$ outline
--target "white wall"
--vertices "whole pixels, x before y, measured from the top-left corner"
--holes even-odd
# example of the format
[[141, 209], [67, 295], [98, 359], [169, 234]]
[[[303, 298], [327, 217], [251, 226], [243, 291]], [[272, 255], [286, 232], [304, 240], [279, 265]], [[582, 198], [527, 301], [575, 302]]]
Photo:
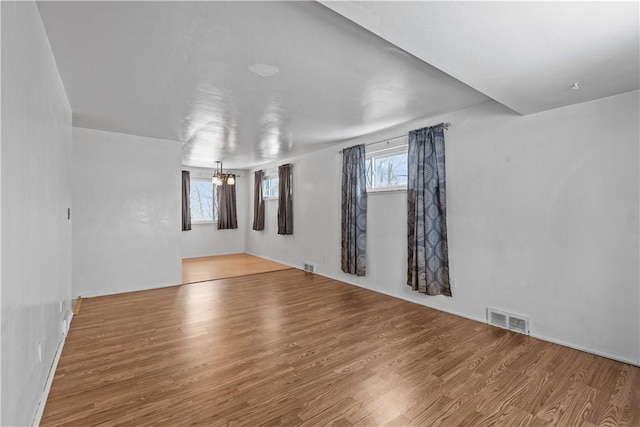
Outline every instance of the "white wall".
[[[241, 170], [232, 170], [236, 175], [236, 189], [238, 224], [238, 229], [232, 230], [217, 230], [217, 223], [209, 224], [192, 224], [192, 230], [182, 232], [182, 258], [188, 258], [228, 254], [245, 253], [245, 236], [247, 228], [247, 216], [248, 210], [247, 199], [247, 180], [248, 172]], [[201, 178], [212, 179], [213, 169], [198, 168], [186, 166], [182, 166], [182, 170], [190, 170], [192, 178]]]
[[[71, 222], [67, 220], [67, 208], [71, 206], [70, 162], [71, 142], [71, 111], [35, 2], [1, 2], [2, 54], [2, 144], [1, 173], [2, 233], [1, 240], [2, 396], [2, 425], [30, 425], [33, 421], [46, 384], [48, 374], [61, 341], [61, 322], [66, 312], [70, 310], [71, 294]], [[38, 358], [38, 341], [42, 341], [42, 362]], [[58, 308], [62, 299], [63, 313]]]
[[[0, 342], [0, 426], [2, 423], [2, 368], [1, 370], [2, 362], [2, 343]], [[2, 274], [2, 261], [1, 263], [2, 255], [2, 247], [1, 242], [0, 245], [0, 307], [2, 307], [2, 298], [1, 296], [2, 282], [1, 278]], [[1, 214], [1, 207], [2, 203], [1, 199], [1, 187], [2, 181], [0, 172], [0, 243], [2, 239]], [[1, 158], [2, 145], [1, 143], [2, 139], [1, 135], [2, 123], [2, 114], [0, 114], [0, 166], [2, 157]], [[1, 340], [2, 316], [0, 314], [0, 341]], [[1, 29], [2, 11], [2, 7], [0, 7], [0, 27]], [[0, 32], [0, 46], [2, 41], [1, 30]], [[0, 81], [2, 74], [0, 66]], [[1, 88], [2, 86], [0, 83], [0, 95], [2, 90]], [[2, 109], [0, 105], [0, 112]]]
[[[355, 139], [334, 148], [294, 159], [294, 236], [277, 236], [275, 224], [276, 205], [267, 205], [267, 229], [263, 232], [248, 231], [247, 252], [299, 267], [305, 262], [315, 262], [319, 273], [398, 297], [485, 322], [487, 306], [530, 316], [532, 335], [636, 364], [640, 363], [639, 198], [639, 92], [634, 92], [523, 117], [493, 102], [443, 116], [417, 121], [383, 133]], [[448, 120], [453, 126], [446, 132], [449, 231], [451, 276], [458, 281], [452, 298], [427, 296], [413, 292], [406, 285], [406, 192], [370, 194], [368, 216], [368, 276], [362, 279], [340, 272], [340, 147], [379, 140]]]
[[73, 296], [94, 296], [154, 288], [181, 283], [181, 180], [180, 176], [181, 148], [178, 142], [73, 127]]

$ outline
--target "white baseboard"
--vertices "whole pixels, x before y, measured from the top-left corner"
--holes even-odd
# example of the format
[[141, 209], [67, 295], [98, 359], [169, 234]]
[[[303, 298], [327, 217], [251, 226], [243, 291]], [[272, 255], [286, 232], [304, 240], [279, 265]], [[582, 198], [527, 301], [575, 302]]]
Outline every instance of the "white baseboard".
[[349, 281], [349, 280], [328, 274], [316, 273], [316, 274], [338, 281], [352, 285], [375, 292], [379, 293], [406, 301], [426, 307], [471, 320], [486, 324], [486, 319], [481, 317], [475, 317], [471, 315], [464, 313], [458, 312], [453, 310], [449, 310], [424, 304], [397, 294], [392, 293], [370, 288], [361, 284], [354, 282]]
[[[476, 317], [468, 314], [420, 303], [414, 300], [406, 298], [405, 296], [382, 291], [368, 287], [354, 281], [351, 281], [346, 278], [324, 273], [320, 273], [316, 272], [315, 274], [334, 280], [352, 285], [375, 292], [414, 303], [437, 310], [482, 323], [487, 324], [486, 318], [482, 317]], [[633, 360], [603, 352], [587, 348], [558, 339], [534, 333], [529, 334], [531, 337], [595, 355], [631, 365], [640, 367], [640, 361]], [[301, 269], [300, 267], [264, 256], [250, 253], [248, 254], [282, 264], [290, 266], [294, 268]]]
[[[595, 355], [631, 365], [640, 367], [640, 361], [635, 361], [621, 357], [583, 347], [561, 340], [533, 333], [530, 333], [531, 337], [556, 344]], [[354, 282], [349, 281], [344, 278], [341, 278], [325, 274], [318, 274], [320, 275], [335, 280], [346, 283], [386, 295], [428, 307], [437, 310], [482, 323], [487, 324], [486, 318], [476, 317], [463, 313], [452, 310], [449, 310], [420, 303], [402, 296], [373, 289]]]
[[565, 342], [565, 341], [536, 334], [529, 335], [538, 339], [556, 344], [570, 348], [610, 359], [616, 361], [639, 367], [640, 367], [640, 361], [635, 361], [603, 352], [598, 351], [579, 346], [574, 344]]
[[39, 426], [42, 418], [48, 397], [56, 371], [68, 333], [74, 313], [70, 311], [69, 324], [68, 329], [64, 336], [62, 336], [58, 344], [58, 347], [48, 374], [44, 389], [35, 414], [32, 425], [36, 427]]
[[113, 289], [105, 291], [95, 292], [92, 291], [88, 292], [80, 292], [79, 296], [83, 298], [92, 298], [96, 297], [116, 295], [129, 293], [134, 292], [138, 292], [150, 290], [159, 289], [183, 285], [182, 280], [178, 283], [169, 283], [155, 286], [151, 286], [139, 288], [123, 290], [119, 289]]
[[255, 254], [250, 252], [245, 252], [245, 254], [268, 260], [273, 262], [285, 265], [294, 268], [302, 270], [303, 269], [299, 266], [294, 265], [287, 262], [284, 262], [280, 260], [274, 259], [273, 258], [262, 255]]

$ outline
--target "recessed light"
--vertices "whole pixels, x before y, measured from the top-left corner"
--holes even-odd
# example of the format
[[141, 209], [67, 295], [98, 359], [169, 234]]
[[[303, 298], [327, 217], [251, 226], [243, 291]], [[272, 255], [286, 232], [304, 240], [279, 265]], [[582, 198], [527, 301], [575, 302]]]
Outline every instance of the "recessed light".
[[251, 72], [261, 77], [271, 77], [279, 73], [279, 69], [276, 67], [271, 65], [258, 63], [254, 63], [248, 67]]

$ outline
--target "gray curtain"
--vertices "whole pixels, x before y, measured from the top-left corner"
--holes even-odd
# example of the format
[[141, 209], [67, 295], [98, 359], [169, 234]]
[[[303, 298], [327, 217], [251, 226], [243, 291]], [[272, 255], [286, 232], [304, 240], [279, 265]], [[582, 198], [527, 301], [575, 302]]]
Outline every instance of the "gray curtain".
[[263, 193], [263, 182], [264, 172], [261, 170], [254, 172], [254, 217], [252, 229], [259, 231], [264, 230], [265, 213], [265, 209]]
[[[227, 180], [231, 175], [227, 175], [217, 190], [218, 212], [218, 229], [237, 229], [236, 194], [236, 189], [235, 184], [228, 184]], [[234, 179], [235, 181], [235, 175], [233, 175]]]
[[279, 179], [278, 220], [278, 234], [283, 235], [289, 235], [293, 234], [293, 213], [292, 190], [292, 164], [286, 164], [279, 167], [278, 171]]
[[367, 215], [367, 199], [365, 165], [366, 156], [364, 144], [343, 149], [341, 220], [341, 265], [342, 271], [359, 276], [366, 276], [366, 237]]
[[191, 224], [190, 197], [190, 171], [182, 171], [182, 231], [187, 231], [192, 229]]
[[451, 296], [449, 272], [446, 214], [445, 146], [444, 139], [444, 125], [440, 125], [416, 130], [409, 132], [408, 161], [408, 272], [407, 283], [413, 290], [430, 295], [442, 295]]

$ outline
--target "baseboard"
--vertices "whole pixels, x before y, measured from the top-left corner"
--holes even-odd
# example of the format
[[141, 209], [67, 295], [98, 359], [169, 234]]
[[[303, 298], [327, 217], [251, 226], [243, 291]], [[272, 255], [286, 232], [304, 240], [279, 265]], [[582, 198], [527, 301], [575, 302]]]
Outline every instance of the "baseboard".
[[621, 357], [583, 347], [557, 339], [548, 337], [543, 335], [535, 334], [530, 334], [530, 336], [538, 339], [584, 352], [616, 361], [639, 367], [640, 367], [640, 361], [635, 361]]
[[[165, 288], [184, 285], [181, 278], [180, 283], [171, 283], [155, 286], [146, 287], [138, 289], [118, 290], [111, 290], [103, 292], [93, 292], [83, 293], [81, 292], [79, 296], [83, 298], [91, 298], [105, 296], [109, 296], [129, 293], [136, 292], [141, 292], [145, 291]], [[286, 265], [290, 267], [300, 269], [298, 266], [291, 265], [291, 264], [276, 260], [265, 256], [253, 254], [249, 252], [243, 252], [247, 254], [261, 258], [262, 258], [281, 264]], [[236, 253], [231, 254], [222, 254], [218, 256], [231, 255], [236, 255]], [[208, 255], [207, 257], [217, 255]], [[202, 258], [200, 257], [194, 257], [197, 258]]]
[[[103, 292], [93, 292], [83, 293], [81, 292], [79, 296], [83, 298], [91, 298], [105, 296], [109, 296], [129, 293], [136, 292], [141, 292], [150, 290], [166, 288], [171, 287], [184, 285], [181, 278], [180, 283], [171, 283], [155, 286], [146, 287], [138, 289], [118, 290], [111, 290]], [[253, 254], [249, 252], [243, 252], [247, 254], [261, 258], [262, 258], [281, 264], [286, 265], [290, 267], [300, 269], [299, 267], [281, 261], [275, 260], [271, 258], [260, 255]], [[231, 255], [237, 255], [234, 253], [232, 254], [222, 254], [218, 256]], [[210, 255], [205, 257], [216, 256], [217, 255]], [[201, 257], [194, 257], [197, 258], [203, 258]]]
[[[403, 296], [382, 291], [368, 287], [356, 282], [348, 280], [348, 278], [334, 276], [330, 274], [322, 273], [316, 271], [314, 274], [334, 280], [352, 285], [375, 292], [379, 293], [423, 306], [471, 320], [486, 324], [486, 319], [483, 317], [476, 317], [463, 313], [451, 310], [447, 310], [431, 306], [403, 297]], [[245, 252], [246, 254], [269, 260], [270, 261], [278, 263], [301, 270], [301, 267], [266, 256], [256, 254], [249, 252]]]
[[245, 251], [245, 254], [268, 260], [277, 263], [288, 266], [292, 268], [294, 268], [302, 270], [300, 267], [286, 262], [262, 255], [260, 255]]
[[35, 414], [32, 424], [32, 426], [39, 426], [42, 418], [48, 397], [57, 368], [68, 333], [74, 314], [70, 311], [69, 324], [68, 330], [58, 343], [58, 347], [48, 374], [44, 389]]
[[155, 286], [146, 287], [138, 289], [120, 290], [111, 290], [103, 292], [92, 292], [84, 293], [80, 292], [80, 297], [85, 298], [92, 298], [96, 297], [116, 295], [135, 292], [141, 292], [150, 290], [159, 289], [177, 286], [183, 286], [182, 280], [181, 278], [180, 283], [172, 283]]
[[453, 310], [449, 310], [424, 304], [421, 303], [403, 296], [375, 289], [373, 289], [358, 283], [349, 281], [349, 280], [328, 274], [316, 273], [321, 276], [352, 285], [375, 292], [395, 298], [440, 311], [457, 316], [485, 324], [487, 323], [485, 318], [481, 317], [475, 317], [471, 315], [464, 313], [458, 312]]
[[[482, 317], [476, 317], [468, 314], [442, 308], [438, 308], [409, 299], [403, 296], [370, 288], [354, 281], [351, 281], [346, 278], [324, 273], [315, 272], [315, 274], [334, 280], [382, 294], [427, 307], [436, 310], [444, 312], [481, 323], [487, 324], [486, 318]], [[634, 366], [640, 367], [640, 361], [636, 361], [604, 352], [594, 350], [577, 345], [559, 339], [551, 338], [540, 334], [530, 333], [531, 337], [591, 354]], [[300, 267], [268, 257], [247, 252], [247, 254], [251, 255], [289, 266], [294, 268], [301, 269]]]
[[[480, 323], [487, 324], [486, 318], [480, 317], [476, 317], [463, 313], [452, 310], [443, 309], [420, 303], [402, 296], [373, 289], [351, 281], [331, 275], [323, 274], [318, 274], [320, 275], [335, 280], [346, 283], [386, 295], [424, 306], [436, 310], [444, 312], [475, 321]], [[610, 359], [616, 361], [627, 364], [640, 367], [640, 361], [635, 361], [621, 357], [583, 347], [557, 339], [538, 334], [530, 333], [531, 337], [559, 345]]]
[[183, 261], [189, 259], [207, 258], [215, 256], [236, 255], [240, 255], [246, 253], [244, 252], [224, 252], [220, 253], [212, 253], [201, 255], [187, 256], [183, 256], [182, 259]]

